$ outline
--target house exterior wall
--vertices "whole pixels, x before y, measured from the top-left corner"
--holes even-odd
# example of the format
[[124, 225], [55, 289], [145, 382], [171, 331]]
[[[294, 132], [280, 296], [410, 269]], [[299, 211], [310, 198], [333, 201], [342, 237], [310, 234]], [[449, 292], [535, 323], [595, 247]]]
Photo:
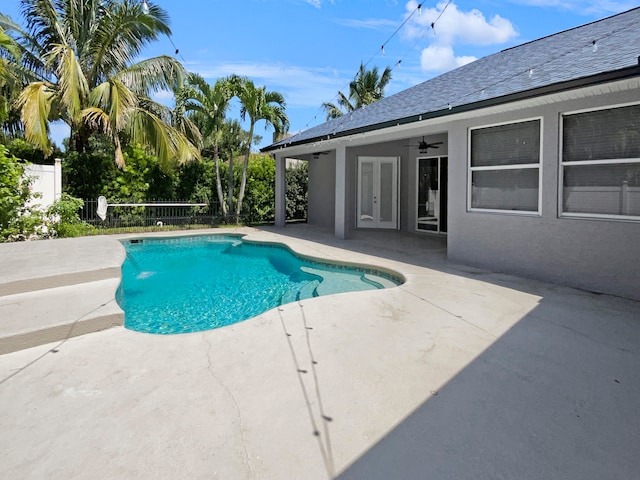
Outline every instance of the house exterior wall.
[[[626, 221], [559, 217], [559, 142], [561, 113], [638, 102], [638, 91], [633, 91], [586, 99], [570, 101], [467, 121], [449, 124], [449, 215], [448, 256], [452, 260], [500, 271], [519, 274], [599, 292], [615, 294], [640, 300], [640, 250], [637, 246], [640, 235], [640, 223]], [[542, 117], [542, 177], [541, 216], [476, 212], [467, 212], [468, 150], [468, 128], [498, 123], [516, 121], [532, 117]]]
[[308, 195], [308, 223], [314, 225], [333, 230], [334, 226], [335, 212], [335, 178], [336, 174], [335, 157], [335, 153], [332, 152], [326, 155], [322, 155], [317, 159], [311, 159], [308, 163], [309, 174]]
[[[515, 104], [473, 111], [468, 115], [419, 123], [402, 128], [385, 130], [329, 144], [326, 149], [345, 148], [344, 193], [336, 192], [336, 150], [309, 161], [309, 223], [337, 231], [335, 220], [336, 195], [345, 199], [345, 224], [338, 227], [349, 236], [356, 231], [357, 181], [357, 160], [359, 156], [388, 156], [401, 158], [400, 167], [399, 211], [401, 232], [416, 233], [416, 159], [422, 156], [417, 150], [406, 146], [413, 139], [425, 136], [428, 142], [441, 141], [446, 143], [424, 156], [448, 156], [448, 225], [447, 242], [448, 256], [451, 260], [500, 272], [511, 273], [604, 293], [609, 293], [640, 300], [640, 250], [637, 245], [640, 234], [640, 222], [632, 221], [559, 217], [561, 114], [635, 103], [640, 99], [637, 87], [625, 90], [600, 89], [592, 95], [563, 95], [564, 100], [541, 98], [523, 103], [526, 107]], [[507, 211], [499, 212], [467, 211], [468, 151], [470, 129], [505, 123], [519, 122], [531, 119], [541, 119], [541, 179], [540, 214], [520, 214]], [[421, 231], [419, 235], [433, 235]]]

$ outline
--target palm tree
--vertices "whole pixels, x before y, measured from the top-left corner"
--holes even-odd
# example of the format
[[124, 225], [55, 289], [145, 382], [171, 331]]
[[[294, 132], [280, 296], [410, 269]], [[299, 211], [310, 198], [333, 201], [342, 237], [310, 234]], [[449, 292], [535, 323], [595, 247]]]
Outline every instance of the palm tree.
[[174, 90], [180, 86], [185, 72], [178, 62], [166, 55], [133, 63], [144, 47], [163, 34], [170, 35], [166, 11], [154, 5], [144, 10], [139, 0], [20, 0], [26, 23], [26, 30], [19, 33], [18, 41], [24, 50], [23, 62], [37, 79], [24, 88], [18, 99], [26, 139], [47, 153], [52, 150], [47, 131], [50, 121], [61, 119], [71, 127], [71, 148], [82, 154], [88, 147], [91, 134], [96, 132], [108, 135], [115, 148], [115, 163], [121, 167], [125, 166], [121, 143], [125, 137], [129, 142], [151, 146], [163, 166], [174, 161], [182, 162], [199, 157], [198, 148], [175, 123], [175, 112], [151, 99], [151, 95], [158, 90]]
[[362, 62], [354, 80], [350, 82], [349, 89], [350, 93], [348, 99], [342, 92], [338, 92], [338, 105], [328, 102], [322, 104], [327, 113], [327, 120], [338, 117], [355, 110], [363, 106], [371, 104], [384, 97], [384, 90], [390, 81], [392, 69], [387, 66], [380, 77], [377, 66], [370, 70], [366, 70]]
[[10, 36], [5, 33], [4, 29], [0, 26], [0, 122], [4, 121], [7, 117], [9, 112], [9, 102], [16, 85], [17, 79], [10, 67], [9, 61], [5, 57], [11, 59], [14, 64], [21, 58], [21, 52], [19, 46]]
[[246, 183], [248, 166], [251, 148], [254, 138], [254, 128], [256, 123], [262, 120], [266, 121], [265, 130], [270, 125], [274, 127], [276, 135], [288, 132], [289, 121], [285, 111], [286, 101], [281, 93], [273, 91], [267, 91], [265, 87], [256, 87], [251, 79], [234, 76], [232, 80], [236, 89], [236, 94], [241, 104], [240, 116], [243, 122], [248, 115], [249, 121], [248, 141], [244, 147], [245, 152], [241, 184], [236, 207], [236, 220], [240, 216]]
[[227, 218], [228, 212], [223, 193], [220, 172], [220, 149], [225, 123], [226, 114], [228, 110], [230, 101], [234, 94], [231, 82], [227, 79], [218, 79], [213, 86], [209, 85], [203, 77], [197, 74], [188, 74], [188, 85], [183, 88], [177, 96], [180, 100], [175, 103], [182, 104], [182, 108], [190, 115], [202, 135], [203, 147], [212, 150], [215, 167], [216, 184], [219, 203], [222, 207], [224, 217]]

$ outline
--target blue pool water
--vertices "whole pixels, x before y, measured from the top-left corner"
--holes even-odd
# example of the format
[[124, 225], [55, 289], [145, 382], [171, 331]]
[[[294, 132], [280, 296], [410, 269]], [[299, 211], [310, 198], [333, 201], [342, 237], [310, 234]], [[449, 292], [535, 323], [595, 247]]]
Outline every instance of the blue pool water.
[[118, 300], [125, 313], [125, 327], [138, 331], [161, 334], [171, 334], [207, 330], [235, 323], [250, 318], [282, 304], [322, 295], [390, 287], [400, 284], [401, 280], [381, 272], [365, 268], [347, 267], [307, 260], [295, 255], [285, 247], [243, 242], [239, 236], [212, 235], [180, 238], [135, 240], [123, 242], [128, 255], [123, 265], [123, 278]]

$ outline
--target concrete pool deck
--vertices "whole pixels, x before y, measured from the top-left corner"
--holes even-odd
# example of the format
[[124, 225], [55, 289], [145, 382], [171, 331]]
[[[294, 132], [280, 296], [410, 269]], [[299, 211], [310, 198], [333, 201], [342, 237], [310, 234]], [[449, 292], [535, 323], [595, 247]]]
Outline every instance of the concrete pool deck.
[[[640, 471], [640, 303], [632, 301], [447, 263], [442, 240], [380, 232], [341, 242], [322, 230], [302, 225], [284, 228], [239, 229], [251, 239], [284, 242], [300, 253], [333, 260], [372, 264], [400, 272], [408, 281], [398, 288], [321, 297], [288, 304], [241, 323], [206, 332], [169, 336], [147, 335], [118, 327], [0, 355], [0, 478], [99, 478], [342, 479], [603, 479], [635, 479]], [[0, 244], [1, 278], [20, 267], [22, 279], [36, 277], [38, 258], [8, 254]], [[86, 256], [56, 252], [63, 271], [86, 268]], [[14, 310], [29, 319], [39, 307], [35, 299]], [[114, 254], [90, 260], [100, 265], [111, 268]], [[6, 298], [29, 294], [24, 291], [5, 294]], [[117, 239], [101, 237], [117, 249]], [[0, 312], [0, 332], [7, 318]], [[47, 248], [65, 247], [53, 240]], [[82, 294], [84, 282], [72, 287]]]

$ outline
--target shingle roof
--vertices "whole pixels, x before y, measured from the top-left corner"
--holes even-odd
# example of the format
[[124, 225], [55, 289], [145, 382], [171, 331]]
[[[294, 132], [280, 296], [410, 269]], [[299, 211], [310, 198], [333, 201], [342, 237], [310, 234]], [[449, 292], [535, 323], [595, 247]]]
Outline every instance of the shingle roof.
[[268, 151], [290, 144], [302, 144], [326, 137], [379, 128], [397, 120], [426, 115], [454, 113], [462, 107], [472, 108], [475, 103], [479, 108], [490, 99], [499, 99], [523, 92], [529, 92], [542, 88], [638, 65], [640, 52], [640, 7], [597, 21], [536, 40], [490, 55], [431, 79], [348, 114], [311, 128], [263, 149]]

